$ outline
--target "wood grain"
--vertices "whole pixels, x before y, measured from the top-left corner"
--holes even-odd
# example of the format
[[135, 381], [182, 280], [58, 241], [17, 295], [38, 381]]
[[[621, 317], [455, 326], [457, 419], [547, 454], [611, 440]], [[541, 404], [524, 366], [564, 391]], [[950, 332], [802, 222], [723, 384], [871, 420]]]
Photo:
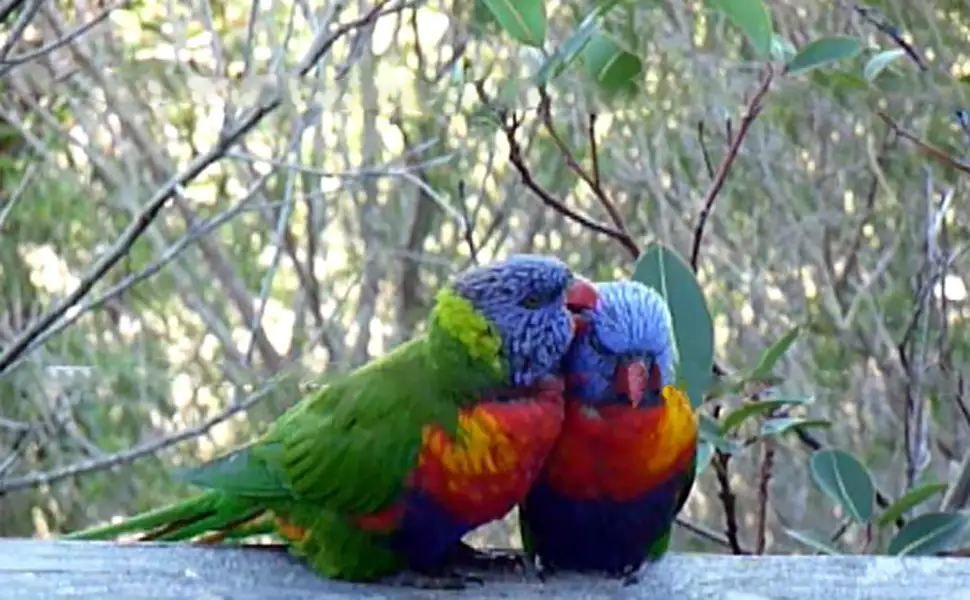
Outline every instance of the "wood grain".
[[339, 600], [354, 598], [459, 598], [540, 600], [546, 598], [587, 599], [596, 598], [678, 600], [853, 600], [857, 599], [908, 600], [940, 598], [970, 600], [970, 560], [955, 558], [831, 557], [800, 556], [770, 557], [737, 557], [714, 555], [672, 555], [642, 570], [639, 584], [624, 588], [616, 581], [590, 577], [558, 575], [543, 583], [520, 575], [490, 576], [484, 586], [473, 586], [463, 591], [433, 591], [377, 585], [355, 585], [330, 581], [315, 576], [287, 554], [272, 550], [201, 547], [171, 544], [117, 544], [102, 542], [71, 542], [0, 539], [0, 598], [42, 600], [53, 598], [100, 600], [169, 599], [174, 600], [260, 599]]

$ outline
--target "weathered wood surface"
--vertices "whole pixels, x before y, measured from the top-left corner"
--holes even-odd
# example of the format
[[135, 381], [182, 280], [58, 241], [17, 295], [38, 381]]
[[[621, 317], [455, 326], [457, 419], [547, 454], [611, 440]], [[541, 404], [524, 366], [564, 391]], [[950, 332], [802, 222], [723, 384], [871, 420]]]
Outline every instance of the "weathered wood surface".
[[284, 553], [256, 549], [210, 548], [160, 544], [120, 545], [98, 542], [46, 542], [27, 540], [0, 540], [0, 599], [82, 598], [89, 600], [175, 599], [180, 600], [262, 599], [339, 600], [354, 598], [519, 598], [523, 600], [609, 598], [673, 600], [839, 600], [876, 599], [887, 600], [970, 599], [970, 560], [957, 559], [868, 557], [739, 557], [704, 555], [674, 555], [642, 570], [640, 583], [626, 588], [615, 581], [575, 576], [556, 576], [543, 583], [519, 575], [495, 576], [483, 586], [471, 586], [467, 590], [435, 592], [397, 587], [349, 585], [316, 577]]

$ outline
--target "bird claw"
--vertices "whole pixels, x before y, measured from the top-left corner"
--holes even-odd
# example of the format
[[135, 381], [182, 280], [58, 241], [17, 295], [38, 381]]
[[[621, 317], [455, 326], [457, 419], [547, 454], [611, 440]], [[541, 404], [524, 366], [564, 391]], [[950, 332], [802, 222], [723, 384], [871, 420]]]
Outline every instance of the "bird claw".
[[408, 587], [427, 590], [447, 590], [458, 591], [467, 589], [469, 584], [484, 585], [485, 581], [482, 577], [452, 569], [438, 573], [407, 571], [397, 574], [385, 580], [386, 584], [399, 587]]
[[512, 550], [489, 549], [485, 550], [479, 550], [463, 542], [458, 542], [450, 552], [446, 560], [448, 565], [480, 571], [498, 570], [503, 571], [521, 571], [528, 560], [523, 554]]
[[640, 582], [639, 575], [639, 567], [632, 566], [625, 569], [621, 573], [621, 582], [623, 587], [635, 585]]
[[548, 566], [544, 564], [541, 558], [537, 555], [531, 561], [526, 556], [523, 561], [526, 566], [525, 571], [532, 575], [542, 583], [545, 584], [547, 580], [548, 575], [552, 574], [553, 570]]

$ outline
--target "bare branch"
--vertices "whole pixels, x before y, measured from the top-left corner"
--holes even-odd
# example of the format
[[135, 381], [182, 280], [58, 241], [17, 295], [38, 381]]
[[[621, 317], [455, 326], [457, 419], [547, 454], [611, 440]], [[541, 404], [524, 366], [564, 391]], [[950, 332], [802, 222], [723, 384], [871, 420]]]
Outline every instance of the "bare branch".
[[5, 221], [8, 219], [14, 208], [21, 199], [37, 173], [37, 163], [31, 163], [27, 168], [14, 190], [0, 211], [0, 232], [2, 232]]
[[114, 11], [127, 8], [135, 0], [119, 0], [109, 7], [103, 10], [89, 21], [81, 25], [55, 40], [33, 51], [0, 60], [0, 80], [18, 66], [44, 56], [62, 47], [77, 41], [82, 36], [98, 25], [106, 21]]
[[79, 475], [112, 469], [165, 449], [178, 443], [201, 436], [217, 425], [237, 414], [247, 410], [259, 402], [277, 387], [282, 380], [290, 375], [282, 373], [268, 380], [262, 387], [242, 400], [231, 404], [223, 410], [194, 427], [187, 428], [173, 434], [139, 444], [125, 451], [94, 459], [87, 460], [45, 472], [34, 472], [23, 476], [7, 478], [0, 481], [0, 497], [9, 492], [46, 485]]
[[[72, 292], [52, 309], [47, 312], [5, 349], [0, 358], [0, 376], [6, 373], [12, 364], [25, 350], [29, 344], [66, 313], [120, 260], [127, 254], [171, 198], [212, 164], [224, 157], [225, 153], [269, 114], [283, 103], [284, 91], [278, 87], [266, 91], [265, 98], [255, 107], [250, 110], [206, 152], [195, 157], [184, 170], [172, 178], [158, 190], [143, 208], [137, 213], [129, 226], [107, 252], [101, 256]], [[389, 0], [382, 0], [361, 18], [340, 25], [331, 32], [321, 31], [296, 69], [297, 76], [303, 77], [315, 67], [321, 56], [329, 50], [337, 40], [357, 27], [369, 25], [381, 16], [402, 10], [414, 3], [403, 2], [388, 8]]]
[[953, 157], [946, 152], [924, 141], [914, 134], [906, 130], [896, 121], [886, 113], [882, 111], [877, 111], [877, 115], [899, 136], [914, 144], [924, 154], [943, 164], [954, 168], [965, 174], [970, 175], [970, 164]]
[[626, 225], [615, 205], [600, 184], [598, 170], [598, 158], [596, 154], [595, 133], [594, 126], [595, 118], [591, 116], [588, 132], [591, 146], [594, 174], [590, 174], [580, 165], [567, 145], [561, 138], [556, 130], [552, 117], [551, 100], [544, 88], [539, 87], [540, 101], [538, 112], [547, 132], [559, 150], [571, 170], [579, 176], [589, 188], [607, 213], [621, 239], [617, 239], [620, 243], [631, 255], [635, 260], [640, 254], [639, 248], [627, 231]]
[[762, 109], [762, 103], [770, 88], [775, 76], [774, 68], [768, 63], [766, 70], [759, 87], [748, 102], [742, 115], [740, 127], [736, 135], [728, 134], [730, 144], [716, 171], [714, 178], [708, 191], [701, 211], [697, 219], [690, 256], [690, 264], [695, 273], [698, 269], [698, 259], [707, 221], [713, 209], [715, 202], [727, 179], [729, 173], [737, 157], [743, 142], [751, 126], [759, 115]]
[[[28, 6], [23, 11], [15, 23], [12, 30], [7, 37], [4, 43], [0, 48], [0, 63], [5, 62], [9, 54], [16, 44], [20, 42], [27, 28], [30, 24], [43, 4], [45, 0], [32, 0]], [[10, 6], [16, 7], [16, 2]], [[9, 10], [5, 7], [4, 11], [5, 13]], [[13, 11], [13, 8], [8, 9]], [[3, 73], [0, 73], [1, 78]]]
[[626, 234], [614, 228], [596, 221], [570, 208], [555, 198], [535, 180], [522, 155], [522, 148], [515, 136], [523, 122], [519, 116], [493, 104], [489, 98], [484, 87], [484, 81], [478, 80], [475, 85], [480, 101], [493, 110], [509, 145], [509, 159], [518, 172], [525, 186], [531, 191], [547, 206], [566, 217], [593, 231], [610, 237], [621, 243], [633, 257], [639, 256], [639, 249], [635, 244], [628, 246], [632, 242]]

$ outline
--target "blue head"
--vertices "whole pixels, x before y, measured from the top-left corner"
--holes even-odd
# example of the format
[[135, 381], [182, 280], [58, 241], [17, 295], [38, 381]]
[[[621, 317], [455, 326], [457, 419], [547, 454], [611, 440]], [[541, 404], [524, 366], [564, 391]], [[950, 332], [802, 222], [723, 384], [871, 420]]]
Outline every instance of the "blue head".
[[664, 386], [673, 383], [678, 356], [673, 334], [671, 317], [665, 300], [651, 288], [636, 281], [615, 281], [595, 284], [599, 298], [594, 308], [581, 313], [587, 325], [578, 335], [563, 361], [568, 397], [584, 403], [597, 404], [619, 402], [642, 406], [655, 406], [660, 400], [660, 392]]
[[578, 312], [594, 307], [598, 296], [592, 284], [575, 276], [565, 264], [555, 258], [530, 254], [518, 254], [505, 260], [471, 268], [458, 275], [437, 297], [437, 328], [459, 341], [475, 363], [488, 365], [505, 384], [515, 386], [529, 386], [555, 372], [573, 339]]

